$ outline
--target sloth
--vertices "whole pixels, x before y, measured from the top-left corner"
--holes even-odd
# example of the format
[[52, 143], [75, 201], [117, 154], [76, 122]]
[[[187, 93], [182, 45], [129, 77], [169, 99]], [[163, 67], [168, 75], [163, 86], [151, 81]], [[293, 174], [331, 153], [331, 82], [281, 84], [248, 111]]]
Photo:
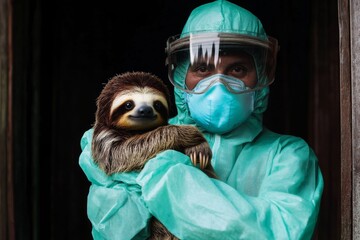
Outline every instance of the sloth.
[[[216, 178], [216, 175], [210, 163], [211, 161], [212, 153], [208, 143], [202, 134], [195, 126], [187, 125], [172, 125], [168, 124], [169, 115], [170, 95], [168, 88], [159, 77], [151, 73], [135, 71], [116, 75], [110, 79], [101, 92], [96, 102], [97, 107], [94, 126], [94, 130], [92, 142], [92, 153], [94, 161], [106, 174], [110, 175], [116, 173], [133, 171], [142, 169], [147, 161], [163, 151], [169, 149], [177, 150], [189, 156], [193, 164], [198, 167], [210, 177]], [[178, 239], [167, 231], [165, 228], [154, 216], [151, 221], [151, 235], [150, 239]]]

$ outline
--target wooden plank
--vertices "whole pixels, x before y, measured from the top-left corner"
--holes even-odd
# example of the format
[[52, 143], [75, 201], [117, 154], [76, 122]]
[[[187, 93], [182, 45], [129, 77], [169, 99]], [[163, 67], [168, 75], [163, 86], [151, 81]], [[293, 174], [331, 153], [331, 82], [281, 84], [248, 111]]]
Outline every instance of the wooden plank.
[[7, 10], [8, 24], [7, 22], [8, 36], [7, 48], [8, 58], [8, 88], [7, 111], [7, 137], [6, 141], [7, 147], [7, 202], [8, 240], [15, 240], [15, 211], [14, 190], [13, 157], [13, 108], [13, 45], [13, 34], [12, 30], [13, 28], [13, 0], [7, 0]]
[[352, 167], [353, 165], [352, 180], [353, 187], [352, 190], [352, 209], [353, 229], [352, 233], [353, 235], [353, 239], [360, 239], [360, 53], [360, 2], [357, 0], [350, 0], [350, 38], [351, 60], [351, 79], [352, 95], [351, 93], [352, 101]]
[[309, 69], [309, 144], [314, 147], [315, 152], [319, 160], [319, 165], [325, 182], [318, 221], [318, 225], [313, 239], [340, 239], [341, 235], [341, 231], [340, 227], [341, 221], [341, 197], [340, 193], [341, 189], [340, 181], [341, 171], [341, 147], [340, 136], [341, 132], [340, 125], [340, 97], [339, 74], [339, 46], [337, 8], [337, 1], [330, 0], [325, 5], [323, 1], [311, 1], [311, 29]]
[[11, 240], [15, 239], [15, 228], [14, 209], [13, 188], [12, 135], [12, 0], [0, 0], [0, 224], [0, 239], [6, 239]]
[[351, 239], [352, 235], [352, 191], [352, 165], [351, 148], [352, 144], [351, 133], [351, 80], [350, 57], [350, 45], [349, 0], [339, 0], [338, 3], [339, 31], [339, 47], [340, 69], [340, 102], [341, 108], [340, 112], [341, 122], [341, 194], [342, 198], [341, 203], [341, 239]]
[[0, 239], [6, 239], [7, 233], [7, 213], [6, 206], [7, 192], [6, 179], [7, 173], [6, 161], [7, 157], [6, 152], [6, 137], [7, 115], [7, 95], [8, 63], [7, 55], [6, 51], [7, 43], [7, 13], [6, 0], [0, 0], [0, 224]]

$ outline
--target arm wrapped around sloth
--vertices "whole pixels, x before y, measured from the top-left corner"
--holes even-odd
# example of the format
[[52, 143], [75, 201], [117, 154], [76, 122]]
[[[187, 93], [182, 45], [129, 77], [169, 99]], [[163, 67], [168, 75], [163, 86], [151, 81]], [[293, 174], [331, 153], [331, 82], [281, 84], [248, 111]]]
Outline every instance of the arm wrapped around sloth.
[[210, 147], [203, 135], [195, 126], [189, 126], [165, 125], [157, 128], [151, 131], [140, 134], [136, 134], [126, 138], [122, 137], [115, 129], [105, 129], [95, 136], [93, 140], [93, 157], [98, 164], [107, 174], [111, 174], [119, 172], [125, 172], [142, 169], [146, 162], [160, 152], [169, 149], [180, 151], [190, 156], [194, 164], [201, 163], [206, 159], [206, 165], [201, 167], [205, 168], [211, 168], [210, 161], [212, 154]]

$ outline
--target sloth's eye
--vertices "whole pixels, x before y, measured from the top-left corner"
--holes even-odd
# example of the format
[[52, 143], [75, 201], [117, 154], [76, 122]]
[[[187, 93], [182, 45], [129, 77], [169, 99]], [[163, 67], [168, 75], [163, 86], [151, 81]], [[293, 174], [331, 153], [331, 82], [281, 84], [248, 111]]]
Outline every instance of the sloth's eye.
[[126, 110], [132, 110], [134, 108], [134, 104], [133, 101], [127, 101], [127, 103], [126, 101], [124, 105]]
[[163, 109], [163, 104], [159, 101], [155, 101], [154, 103], [154, 107], [157, 111], [161, 111], [159, 110]]

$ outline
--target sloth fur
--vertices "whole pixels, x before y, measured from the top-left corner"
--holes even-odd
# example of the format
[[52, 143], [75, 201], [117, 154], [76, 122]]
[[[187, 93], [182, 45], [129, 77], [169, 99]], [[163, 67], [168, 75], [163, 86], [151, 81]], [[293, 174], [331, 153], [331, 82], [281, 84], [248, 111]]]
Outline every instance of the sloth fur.
[[[104, 87], [97, 100], [97, 106], [96, 117], [92, 142], [92, 150], [93, 158], [100, 168], [110, 175], [114, 173], [125, 172], [142, 169], [146, 162], [160, 152], [169, 149], [180, 151], [190, 156], [191, 160], [194, 165], [198, 165], [205, 173], [211, 177], [216, 177], [210, 162], [212, 155], [211, 150], [206, 140], [200, 131], [195, 126], [181, 125], [168, 125], [169, 114], [170, 94], [165, 84], [156, 76], [150, 73], [142, 72], [127, 72], [122, 74], [114, 76]], [[163, 225], [154, 218], [152, 222], [152, 235], [149, 239], [178, 239], [167, 231]]]

